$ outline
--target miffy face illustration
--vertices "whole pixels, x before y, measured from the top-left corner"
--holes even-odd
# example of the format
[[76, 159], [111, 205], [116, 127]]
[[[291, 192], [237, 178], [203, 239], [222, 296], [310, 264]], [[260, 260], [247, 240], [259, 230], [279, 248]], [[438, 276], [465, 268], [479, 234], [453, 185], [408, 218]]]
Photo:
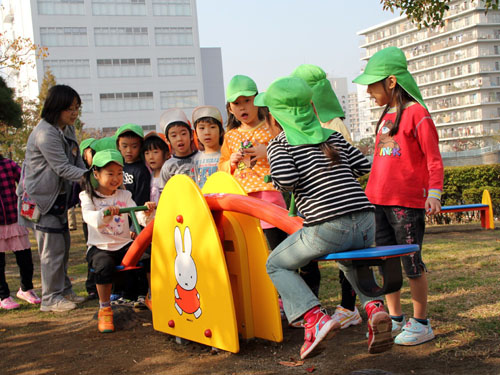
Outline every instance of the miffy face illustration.
[[175, 272], [175, 276], [179, 286], [185, 290], [191, 290], [195, 288], [197, 281], [197, 272], [195, 262], [191, 256], [192, 246], [192, 241], [189, 227], [186, 227], [184, 233], [184, 240], [183, 242], [180, 228], [176, 226], [174, 233], [175, 246], [177, 255], [176, 255], [174, 268]]

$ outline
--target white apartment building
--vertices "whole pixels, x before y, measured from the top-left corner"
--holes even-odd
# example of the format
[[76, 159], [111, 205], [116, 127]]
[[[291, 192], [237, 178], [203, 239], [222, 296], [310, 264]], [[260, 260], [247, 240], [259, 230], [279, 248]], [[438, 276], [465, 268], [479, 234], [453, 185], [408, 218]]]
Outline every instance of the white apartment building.
[[359, 111], [358, 96], [356, 92], [348, 93], [347, 100], [346, 122], [349, 124], [349, 128], [353, 141], [359, 141], [361, 138], [360, 124], [359, 117]]
[[[445, 23], [443, 27], [432, 29], [423, 28], [419, 30], [403, 16], [359, 32], [365, 39], [361, 47], [366, 50], [366, 61], [380, 49], [390, 46], [397, 46], [404, 51], [408, 61], [408, 69], [415, 78], [436, 125], [439, 135], [441, 152], [446, 165], [478, 164], [500, 162], [500, 149], [498, 140], [493, 137], [500, 135], [500, 11], [490, 10], [485, 14], [484, 8], [476, 1], [454, 1], [445, 15]], [[372, 132], [382, 110], [371, 100], [369, 121]]]
[[[67, 84], [74, 88], [82, 98], [82, 119], [86, 130], [101, 129], [108, 134], [127, 122], [137, 123], [147, 130], [160, 130], [157, 126], [162, 112], [173, 107], [183, 108], [189, 118], [194, 107], [207, 103], [218, 106], [220, 110], [224, 109], [224, 91], [220, 48], [213, 48], [203, 52], [199, 45], [196, 0], [3, 0], [2, 28], [15, 36], [29, 37], [34, 43], [48, 48], [49, 56], [43, 60], [36, 60], [34, 68], [27, 66], [17, 75], [10, 76], [9, 83], [23, 95], [32, 98], [36, 97], [46, 70], [50, 69], [59, 84]], [[204, 69], [210, 77], [204, 77]]]

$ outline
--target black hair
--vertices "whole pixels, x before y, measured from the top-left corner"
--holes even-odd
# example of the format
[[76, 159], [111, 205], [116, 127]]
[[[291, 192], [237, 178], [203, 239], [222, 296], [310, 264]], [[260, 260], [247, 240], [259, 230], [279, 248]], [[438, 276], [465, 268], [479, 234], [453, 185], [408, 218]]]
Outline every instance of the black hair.
[[169, 129], [174, 126], [181, 126], [186, 128], [189, 130], [190, 138], [192, 135], [192, 130], [189, 124], [186, 123], [182, 121], [175, 121], [169, 124], [168, 124], [165, 130], [165, 135], [168, 141], [169, 140], [170, 142], [168, 135]]
[[392, 137], [397, 134], [403, 112], [407, 103], [415, 100], [397, 83], [396, 84], [391, 94], [386, 85], [387, 78], [383, 79], [385, 80], [380, 81], [384, 88], [385, 93], [391, 98], [389, 102], [385, 107], [380, 118], [379, 119], [376, 126], [375, 135], [377, 135], [380, 125], [384, 117], [391, 108], [390, 104], [393, 102], [392, 98], [396, 98], [396, 117], [395, 122], [393, 126], [388, 135]]
[[195, 132], [197, 126], [199, 122], [205, 122], [209, 124], [214, 124], [218, 125], [220, 134], [219, 137], [219, 145], [223, 145], [224, 135], [224, 130], [221, 122], [215, 118], [208, 116], [204, 117], [202, 117], [196, 120], [194, 124]]
[[86, 171], [83, 175], [80, 181], [80, 185], [85, 192], [86, 192], [90, 197], [92, 201], [94, 197], [99, 198], [100, 198], [97, 194], [93, 184], [92, 181], [93, 180], [95, 184], [96, 179], [93, 176], [94, 171], [99, 171], [103, 168], [101, 167], [93, 166], [93, 167]]
[[84, 149], [82, 155], [81, 155], [85, 165], [88, 170], [91, 166], [87, 164], [86, 158], [83, 157], [85, 153], [86, 150], [89, 149], [91, 150], [91, 152], [93, 158], [96, 153], [96, 151], [92, 148], [89, 145], [88, 147]]
[[47, 97], [45, 100], [41, 114], [42, 118], [49, 123], [55, 126], [57, 126], [62, 111], [69, 109], [75, 99], [76, 99], [78, 105], [81, 106], [81, 99], [78, 93], [74, 89], [69, 86], [65, 85], [55, 85], [49, 89]]
[[[238, 128], [241, 124], [241, 122], [231, 113], [230, 108], [230, 102], [227, 102], [226, 107], [228, 117], [227, 122], [227, 130], [231, 130], [235, 128]], [[267, 107], [258, 107], [258, 117], [260, 121], [267, 120], [269, 119], [269, 111]], [[258, 93], [258, 92], [252, 96], [255, 97]]]
[[167, 158], [170, 154], [168, 146], [165, 142], [164, 140], [157, 136], [150, 136], [145, 139], [141, 151], [143, 155], [146, 151], [147, 151], [155, 149], [160, 149], [164, 154], [165, 158]]
[[340, 154], [336, 148], [326, 140], [320, 144], [319, 143], [319, 148], [324, 154], [331, 162], [330, 166], [332, 166], [332, 167], [336, 165], [341, 164], [342, 160], [341, 159]]
[[121, 133], [117, 138], [117, 144], [118, 146], [118, 142], [119, 138], [139, 138], [141, 141], [141, 145], [143, 144], [144, 140], [143, 138], [134, 132], [132, 131], [128, 131]]

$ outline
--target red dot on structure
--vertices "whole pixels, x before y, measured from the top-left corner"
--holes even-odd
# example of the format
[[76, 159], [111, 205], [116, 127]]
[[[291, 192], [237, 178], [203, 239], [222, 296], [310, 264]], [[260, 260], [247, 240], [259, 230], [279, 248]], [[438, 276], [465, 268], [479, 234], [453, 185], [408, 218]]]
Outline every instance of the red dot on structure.
[[176, 218], [176, 220], [177, 222], [182, 224], [183, 223], [183, 219], [182, 215], [178, 215]]
[[170, 328], [174, 328], [175, 326], [175, 322], [172, 320], [171, 319], [168, 323], [168, 325]]
[[209, 338], [212, 337], [212, 333], [210, 329], [206, 329], [204, 333], [205, 336]]

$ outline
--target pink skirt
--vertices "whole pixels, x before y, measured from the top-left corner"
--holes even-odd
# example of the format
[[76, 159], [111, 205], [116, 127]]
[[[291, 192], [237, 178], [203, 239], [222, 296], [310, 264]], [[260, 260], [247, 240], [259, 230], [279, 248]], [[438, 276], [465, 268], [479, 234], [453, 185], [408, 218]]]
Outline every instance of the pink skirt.
[[28, 236], [29, 233], [26, 227], [21, 226], [17, 223], [7, 225], [0, 225], [0, 252], [15, 251], [27, 249], [31, 247], [30, 242]]

